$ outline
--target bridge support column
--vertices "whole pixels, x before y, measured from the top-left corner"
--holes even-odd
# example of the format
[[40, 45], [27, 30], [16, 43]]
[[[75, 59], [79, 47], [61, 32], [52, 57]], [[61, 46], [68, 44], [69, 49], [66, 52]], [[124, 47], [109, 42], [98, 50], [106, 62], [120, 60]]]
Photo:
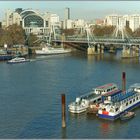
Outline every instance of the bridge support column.
[[88, 47], [87, 52], [88, 55], [91, 55], [95, 53], [95, 47], [94, 46], [92, 47]]
[[104, 51], [104, 45], [101, 45], [101, 52], [103, 55]]
[[130, 51], [131, 53], [130, 48], [126, 48], [126, 46], [123, 46], [122, 54], [122, 58], [127, 58], [131, 57]]
[[101, 51], [100, 44], [97, 44], [97, 52], [99, 55]]

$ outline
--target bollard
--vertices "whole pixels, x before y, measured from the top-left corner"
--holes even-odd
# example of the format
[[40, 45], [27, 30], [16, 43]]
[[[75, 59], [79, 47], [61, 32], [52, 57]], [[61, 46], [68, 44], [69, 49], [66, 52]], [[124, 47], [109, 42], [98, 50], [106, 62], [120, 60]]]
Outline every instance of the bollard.
[[126, 75], [124, 71], [122, 74], [122, 91], [124, 92], [126, 89]]
[[63, 94], [61, 95], [62, 107], [62, 128], [65, 128], [66, 126], [66, 119], [65, 106], [65, 94]]

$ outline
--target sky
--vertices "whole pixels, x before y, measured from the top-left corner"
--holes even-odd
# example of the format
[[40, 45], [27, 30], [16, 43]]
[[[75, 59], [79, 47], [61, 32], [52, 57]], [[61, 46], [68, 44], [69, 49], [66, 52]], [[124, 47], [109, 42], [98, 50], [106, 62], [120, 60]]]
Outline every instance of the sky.
[[38, 9], [42, 11], [43, 12], [50, 12], [55, 13], [59, 15], [61, 20], [63, 20], [64, 16], [64, 9], [67, 7], [71, 8], [70, 9], [70, 15], [71, 19], [80, 19], [91, 20], [100, 18], [104, 18], [106, 15], [115, 14], [140, 14], [140, 1], [98, 1], [35, 1], [31, 0], [33, 1], [0, 1], [0, 20], [2, 20], [4, 16], [4, 12], [8, 9], [14, 10], [15, 8], [19, 8], [28, 9], [26, 8]]

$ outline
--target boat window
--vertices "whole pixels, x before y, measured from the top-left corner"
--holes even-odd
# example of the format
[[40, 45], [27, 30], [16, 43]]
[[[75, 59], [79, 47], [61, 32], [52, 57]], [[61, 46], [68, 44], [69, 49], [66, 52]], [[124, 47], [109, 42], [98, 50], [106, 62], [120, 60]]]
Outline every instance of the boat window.
[[133, 102], [135, 102], [135, 99], [133, 99]]
[[132, 101], [132, 99], [130, 102], [131, 105]]
[[93, 103], [96, 103], [96, 100], [94, 100]]
[[118, 111], [118, 108], [114, 109], [117, 111]]
[[128, 101], [126, 104], [127, 107], [128, 103]]

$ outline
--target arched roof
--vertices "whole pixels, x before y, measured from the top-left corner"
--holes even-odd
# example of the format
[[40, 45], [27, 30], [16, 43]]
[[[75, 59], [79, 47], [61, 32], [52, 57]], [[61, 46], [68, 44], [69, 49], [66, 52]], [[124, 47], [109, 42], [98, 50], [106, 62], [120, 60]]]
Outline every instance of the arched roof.
[[23, 22], [24, 20], [24, 25], [27, 27], [29, 27], [31, 22], [34, 23], [35, 21], [36, 25], [37, 23], [39, 27], [43, 27], [44, 25], [44, 18], [41, 16], [37, 14], [33, 13], [34, 14], [29, 14], [25, 16], [24, 15]]
[[23, 18], [28, 15], [31, 14], [38, 14], [35, 10], [29, 9], [25, 9], [27, 10], [22, 11], [20, 14], [22, 18]]

